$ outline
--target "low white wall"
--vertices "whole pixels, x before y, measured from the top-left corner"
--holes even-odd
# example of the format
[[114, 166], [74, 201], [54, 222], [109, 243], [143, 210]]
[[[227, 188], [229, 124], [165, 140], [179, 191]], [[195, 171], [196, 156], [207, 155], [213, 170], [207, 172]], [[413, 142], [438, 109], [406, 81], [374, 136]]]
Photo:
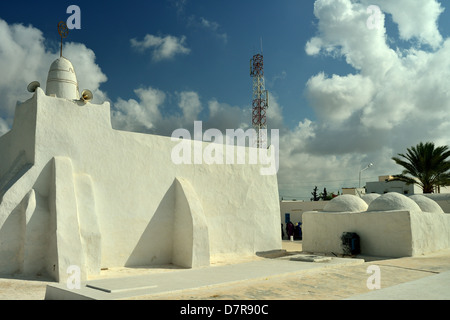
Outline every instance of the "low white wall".
[[303, 250], [307, 252], [344, 254], [341, 237], [344, 232], [354, 232], [359, 234], [361, 254], [375, 256], [396, 257], [413, 256], [449, 248], [450, 244], [450, 215], [443, 214], [405, 211], [388, 211], [382, 212], [342, 213], [318, 212], [304, 212], [303, 217]]
[[433, 200], [442, 208], [445, 213], [450, 213], [450, 193], [446, 194], [422, 194], [425, 196]]
[[411, 214], [411, 226], [413, 238], [413, 255], [419, 255], [427, 253], [450, 248], [450, 214], [440, 214], [424, 212]]

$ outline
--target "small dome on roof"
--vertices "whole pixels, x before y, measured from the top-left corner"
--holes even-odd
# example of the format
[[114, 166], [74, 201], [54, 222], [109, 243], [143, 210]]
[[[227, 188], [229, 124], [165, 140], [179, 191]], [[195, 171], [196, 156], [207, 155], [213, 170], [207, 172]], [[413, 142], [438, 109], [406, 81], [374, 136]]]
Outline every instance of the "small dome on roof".
[[410, 196], [410, 200], [411, 199], [417, 203], [423, 212], [429, 212], [444, 213], [443, 209], [433, 200], [423, 195], [417, 194], [418, 195], [414, 195]]
[[390, 211], [397, 210], [418, 211], [422, 211], [416, 202], [402, 194], [394, 192], [390, 192], [380, 196], [371, 202], [369, 206], [368, 211]]
[[366, 202], [359, 197], [354, 195], [341, 195], [334, 198], [328, 203], [324, 207], [323, 211], [328, 212], [361, 212], [366, 211], [368, 206]]
[[380, 194], [372, 193], [368, 194], [366, 194], [361, 197], [369, 206], [371, 202], [380, 196]]
[[74, 68], [71, 62], [67, 58], [61, 57], [53, 62], [48, 73], [47, 83], [46, 90], [46, 96], [55, 95], [56, 97], [63, 98], [71, 100], [77, 100], [80, 98], [77, 79]]

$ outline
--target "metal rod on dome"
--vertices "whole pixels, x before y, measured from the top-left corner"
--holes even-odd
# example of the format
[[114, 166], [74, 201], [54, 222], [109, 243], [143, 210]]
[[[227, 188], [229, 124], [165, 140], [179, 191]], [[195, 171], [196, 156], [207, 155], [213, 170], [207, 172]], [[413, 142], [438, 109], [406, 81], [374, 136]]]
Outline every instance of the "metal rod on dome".
[[62, 21], [58, 23], [58, 32], [61, 38], [60, 53], [60, 57], [62, 57], [63, 39], [67, 37], [69, 32], [68, 28], [65, 22]]

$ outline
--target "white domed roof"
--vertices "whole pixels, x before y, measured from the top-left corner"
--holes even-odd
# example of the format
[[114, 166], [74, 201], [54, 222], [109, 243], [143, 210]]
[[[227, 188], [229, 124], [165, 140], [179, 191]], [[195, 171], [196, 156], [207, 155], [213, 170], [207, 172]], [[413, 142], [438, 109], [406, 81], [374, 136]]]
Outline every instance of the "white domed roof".
[[366, 202], [359, 197], [354, 195], [341, 195], [331, 200], [329, 203], [327, 203], [322, 211], [331, 212], [362, 212], [367, 210], [368, 206]]
[[55, 95], [56, 97], [63, 98], [71, 100], [77, 100], [80, 98], [77, 79], [72, 63], [67, 59], [63, 57], [60, 57], [52, 63], [48, 74], [46, 90], [46, 95]]
[[422, 211], [416, 202], [402, 194], [394, 192], [390, 192], [380, 196], [371, 202], [367, 211], [388, 211], [397, 210], [418, 211]]
[[410, 200], [411, 199], [417, 203], [423, 212], [429, 212], [444, 213], [444, 212], [440, 206], [433, 200], [423, 195], [422, 195], [416, 194], [418, 195], [414, 195], [410, 196]]
[[380, 196], [380, 194], [372, 193], [368, 194], [366, 194], [361, 197], [369, 206], [371, 202], [376, 199]]

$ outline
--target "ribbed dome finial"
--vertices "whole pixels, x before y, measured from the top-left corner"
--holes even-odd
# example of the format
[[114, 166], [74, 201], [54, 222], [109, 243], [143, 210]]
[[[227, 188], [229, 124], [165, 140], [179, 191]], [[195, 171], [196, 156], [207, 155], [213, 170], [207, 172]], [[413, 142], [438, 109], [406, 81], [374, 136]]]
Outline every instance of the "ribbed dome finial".
[[74, 68], [71, 62], [67, 59], [63, 57], [60, 57], [52, 63], [48, 74], [46, 90], [46, 95], [50, 96], [53, 95], [57, 97], [72, 100], [79, 100], [80, 98], [77, 79]]

